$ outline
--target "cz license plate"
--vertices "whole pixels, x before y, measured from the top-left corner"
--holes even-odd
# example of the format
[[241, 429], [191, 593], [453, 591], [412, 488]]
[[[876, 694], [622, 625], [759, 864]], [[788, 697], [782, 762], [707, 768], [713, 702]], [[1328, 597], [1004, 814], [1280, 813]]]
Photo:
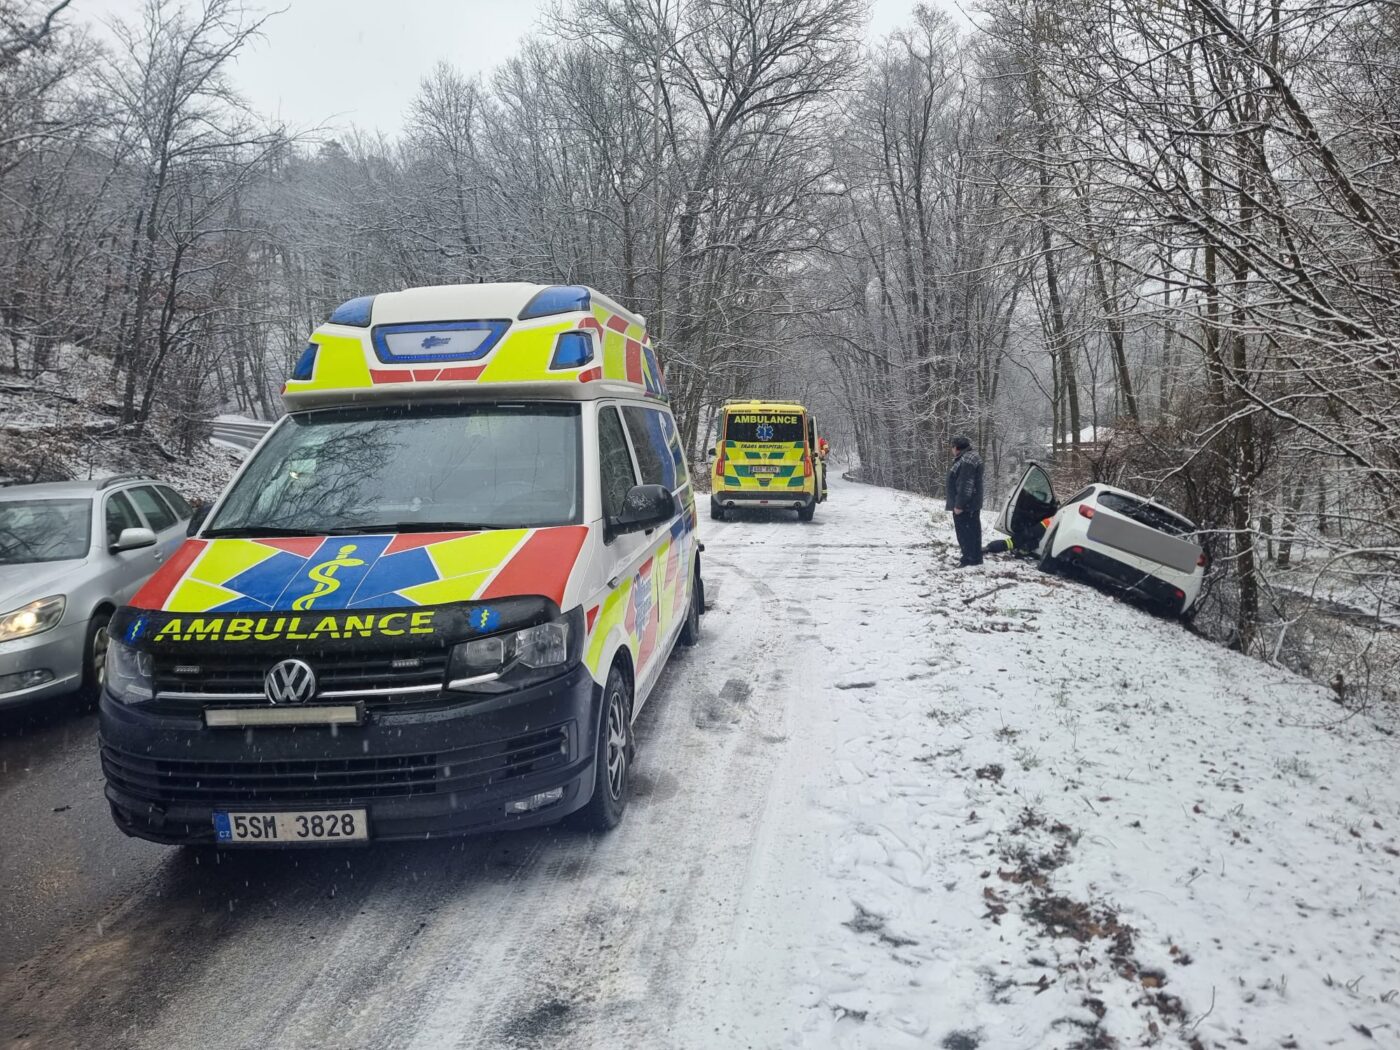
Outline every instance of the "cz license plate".
[[771, 465], [754, 465], [750, 467], [750, 472], [755, 475], [775, 475], [779, 473], [781, 469], [779, 466]]
[[345, 810], [273, 812], [214, 811], [213, 818], [217, 841], [223, 843], [285, 844], [296, 843], [367, 841], [369, 836], [365, 809]]

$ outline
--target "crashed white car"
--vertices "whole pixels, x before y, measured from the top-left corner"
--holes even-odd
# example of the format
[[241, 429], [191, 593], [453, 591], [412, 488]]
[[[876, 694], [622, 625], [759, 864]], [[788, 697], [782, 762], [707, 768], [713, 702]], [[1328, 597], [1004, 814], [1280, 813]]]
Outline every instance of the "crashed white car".
[[1072, 568], [1113, 585], [1131, 590], [1174, 615], [1186, 615], [1199, 597], [1207, 566], [1207, 557], [1195, 538], [1198, 529], [1191, 521], [1160, 504], [1127, 491], [1100, 483], [1089, 485], [1062, 504], [1056, 500], [1051, 479], [1044, 469], [1032, 462], [1011, 493], [996, 523], [996, 528], [1012, 536], [1017, 547], [1034, 550], [1046, 570]]

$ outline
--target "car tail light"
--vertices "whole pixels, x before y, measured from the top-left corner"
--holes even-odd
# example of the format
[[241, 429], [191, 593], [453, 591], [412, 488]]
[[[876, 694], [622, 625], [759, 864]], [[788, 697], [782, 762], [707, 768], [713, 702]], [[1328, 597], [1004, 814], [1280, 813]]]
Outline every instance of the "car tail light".
[[1073, 554], [1080, 555], [1084, 553], [1084, 547], [1076, 545], [1075, 546], [1071, 546], [1070, 550]]
[[1176, 588], [1174, 592], [1178, 600], [1184, 600], [1186, 596], [1183, 590]]
[[809, 451], [804, 451], [803, 461], [804, 467], [804, 477], [810, 477], [812, 474], [812, 459]]
[[721, 442], [719, 446], [716, 462], [716, 472], [718, 476], [722, 478], [724, 474], [726, 462], [726, 452], [724, 444]]
[[1206, 567], [1208, 563], [1207, 555], [1203, 552], [1198, 555], [1196, 563], [1198, 567]]
[[1083, 517], [1087, 519], [1091, 519], [1094, 517], [1095, 513], [1094, 509], [1084, 504], [1080, 504], [1078, 507], [1078, 513]]

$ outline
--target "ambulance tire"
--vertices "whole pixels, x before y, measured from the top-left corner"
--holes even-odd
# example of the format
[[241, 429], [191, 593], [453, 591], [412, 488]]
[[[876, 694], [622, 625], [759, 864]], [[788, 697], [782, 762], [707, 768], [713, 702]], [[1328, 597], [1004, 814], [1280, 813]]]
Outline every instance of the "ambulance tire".
[[692, 594], [687, 613], [679, 638], [680, 644], [685, 647], [693, 647], [699, 644], [700, 638], [701, 624], [700, 619], [704, 605], [704, 597], [703, 582], [697, 567], [692, 588]]
[[626, 808], [630, 789], [630, 768], [633, 751], [631, 721], [632, 699], [630, 681], [621, 667], [614, 663], [606, 681], [595, 748], [595, 775], [592, 796], [587, 804], [574, 815], [573, 822], [583, 829], [599, 832], [609, 832], [620, 823]]
[[798, 509], [797, 514], [800, 521], [805, 522], [810, 522], [813, 520], [816, 508], [816, 501], [814, 497], [812, 502]]
[[713, 520], [720, 521], [725, 521], [727, 518], [727, 511], [716, 501], [712, 498], [710, 502], [710, 515]]

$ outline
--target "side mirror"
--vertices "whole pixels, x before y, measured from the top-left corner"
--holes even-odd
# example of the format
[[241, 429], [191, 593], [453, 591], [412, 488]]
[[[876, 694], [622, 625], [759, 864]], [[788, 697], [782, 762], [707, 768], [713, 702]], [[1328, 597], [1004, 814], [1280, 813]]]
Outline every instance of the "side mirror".
[[613, 536], [651, 530], [670, 521], [677, 513], [675, 496], [665, 486], [654, 484], [634, 485], [628, 492], [624, 500], [622, 512], [607, 520], [607, 529]]
[[717, 451], [716, 447], [712, 447], [708, 449], [708, 456], [712, 458], [717, 455]]
[[207, 518], [210, 512], [211, 504], [203, 504], [195, 509], [187, 525], [186, 533], [187, 537], [194, 536], [198, 531]]
[[157, 542], [157, 537], [150, 528], [136, 527], [123, 529], [116, 542], [111, 549], [113, 553], [117, 553], [154, 546]]

